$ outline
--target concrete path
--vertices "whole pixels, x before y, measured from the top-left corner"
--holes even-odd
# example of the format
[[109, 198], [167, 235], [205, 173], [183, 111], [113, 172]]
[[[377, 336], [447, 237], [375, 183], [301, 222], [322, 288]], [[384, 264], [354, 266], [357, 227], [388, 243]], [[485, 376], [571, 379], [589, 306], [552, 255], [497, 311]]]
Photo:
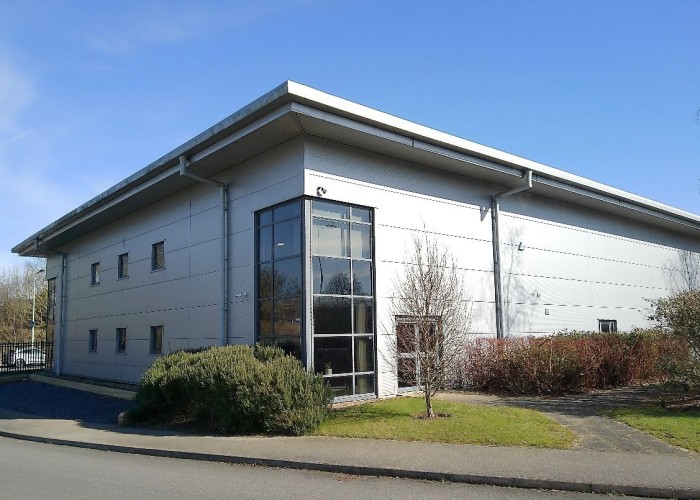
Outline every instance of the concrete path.
[[579, 436], [579, 441], [573, 450], [608, 452], [626, 452], [683, 456], [688, 452], [614, 420], [604, 415], [606, 411], [620, 407], [652, 404], [659, 401], [659, 392], [655, 386], [636, 386], [600, 391], [589, 394], [580, 394], [557, 397], [543, 397], [501, 396], [456, 392], [446, 392], [438, 394], [438, 398], [469, 403], [508, 406], [535, 409], [543, 412], [562, 425], [566, 426]]
[[[177, 432], [124, 427], [99, 423], [88, 419], [72, 420], [49, 414], [40, 416], [0, 408], [0, 436], [18, 439], [133, 454], [324, 471], [348, 474], [382, 476], [503, 486], [669, 498], [700, 499], [700, 455], [674, 448], [668, 453], [647, 447], [633, 449], [628, 445], [607, 446], [604, 451], [596, 451], [592, 443], [589, 450], [582, 445], [576, 450], [554, 450], [519, 447], [492, 447], [361, 439], [317, 437], [231, 437], [185, 435]], [[549, 412], [556, 419], [587, 420], [603, 407], [620, 404], [627, 396], [638, 402], [641, 395], [635, 390], [628, 394], [621, 391], [586, 402], [584, 398], [501, 398], [479, 395], [458, 395], [472, 402], [536, 407]], [[598, 439], [605, 440], [602, 428], [594, 419], [591, 428]], [[101, 395], [90, 403], [100, 405], [107, 396]], [[0, 407], [11, 408], [7, 401], [0, 401]], [[455, 394], [444, 396], [458, 398]]]
[[119, 452], [233, 463], [254, 464], [345, 473], [460, 482], [506, 486], [602, 493], [617, 493], [647, 497], [700, 498], [700, 456], [690, 453], [678, 456], [657, 454], [555, 450], [509, 447], [493, 447], [322, 437], [220, 437], [183, 435], [178, 433], [85, 423], [69, 420], [39, 418], [6, 410], [0, 410], [0, 435], [6, 437]]

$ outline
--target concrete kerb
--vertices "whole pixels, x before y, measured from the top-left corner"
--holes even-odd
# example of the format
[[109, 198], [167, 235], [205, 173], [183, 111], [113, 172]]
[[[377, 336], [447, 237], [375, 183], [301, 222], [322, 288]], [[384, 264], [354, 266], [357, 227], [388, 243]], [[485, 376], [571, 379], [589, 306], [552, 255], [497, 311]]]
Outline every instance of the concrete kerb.
[[28, 378], [32, 381], [55, 385], [57, 386], [89, 392], [105, 396], [132, 401], [135, 399], [136, 392], [126, 390], [86, 383], [78, 382], [55, 377], [51, 377], [39, 374], [30, 374]]
[[76, 441], [38, 436], [24, 435], [0, 430], [0, 436], [14, 439], [71, 447], [166, 458], [183, 459], [234, 464], [317, 471], [344, 474], [422, 480], [438, 481], [531, 489], [540, 489], [602, 494], [613, 494], [653, 498], [674, 498], [684, 500], [700, 499], [700, 490], [596, 483], [587, 483], [556, 480], [467, 474], [380, 467], [298, 461], [257, 457], [252, 457], [174, 450], [136, 447]]

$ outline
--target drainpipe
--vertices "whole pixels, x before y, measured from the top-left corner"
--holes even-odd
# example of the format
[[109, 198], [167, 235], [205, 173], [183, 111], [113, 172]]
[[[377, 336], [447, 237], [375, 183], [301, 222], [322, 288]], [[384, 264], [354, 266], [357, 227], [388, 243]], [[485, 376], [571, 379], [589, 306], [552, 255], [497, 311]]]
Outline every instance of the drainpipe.
[[496, 331], [498, 339], [504, 338], [505, 334], [504, 330], [503, 315], [502, 276], [501, 268], [500, 249], [499, 226], [499, 222], [500, 200], [507, 197], [532, 188], [532, 170], [527, 170], [524, 174], [525, 184], [496, 195], [492, 196], [492, 240], [493, 250], [494, 272], [495, 297], [496, 313]]
[[228, 236], [228, 221], [229, 217], [228, 206], [228, 184], [199, 176], [191, 173], [185, 170], [190, 163], [185, 156], [179, 156], [180, 170], [180, 175], [191, 178], [200, 182], [216, 186], [220, 189], [220, 201], [222, 208], [222, 237], [221, 248], [223, 263], [223, 267], [221, 275], [221, 300], [222, 302], [220, 324], [220, 337], [221, 345], [227, 345], [228, 321], [228, 267], [229, 259]]

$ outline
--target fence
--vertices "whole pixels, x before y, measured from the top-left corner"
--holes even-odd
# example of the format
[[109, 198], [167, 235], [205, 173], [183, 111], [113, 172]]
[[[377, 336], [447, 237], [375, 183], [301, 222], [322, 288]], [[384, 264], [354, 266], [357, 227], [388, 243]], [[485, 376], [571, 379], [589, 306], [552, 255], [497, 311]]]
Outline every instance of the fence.
[[0, 374], [7, 373], [19, 373], [43, 370], [51, 370], [53, 365], [53, 343], [44, 341], [28, 342], [0, 342]]

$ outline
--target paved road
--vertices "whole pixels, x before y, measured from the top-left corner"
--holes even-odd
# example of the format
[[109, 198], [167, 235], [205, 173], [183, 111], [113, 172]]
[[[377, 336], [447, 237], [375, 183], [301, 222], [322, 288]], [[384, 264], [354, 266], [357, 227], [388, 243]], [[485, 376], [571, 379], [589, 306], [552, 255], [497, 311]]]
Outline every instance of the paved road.
[[574, 493], [528, 490], [383, 478], [350, 476], [328, 473], [244, 466], [130, 455], [43, 444], [0, 438], [0, 494], [1, 498], [56, 500], [147, 498], [160, 499], [224, 498], [253, 499], [283, 498], [288, 499], [397, 499], [404, 500], [412, 498], [431, 499], [460, 498], [499, 499], [519, 499], [526, 498], [547, 499], [598, 498], [598, 496]]

